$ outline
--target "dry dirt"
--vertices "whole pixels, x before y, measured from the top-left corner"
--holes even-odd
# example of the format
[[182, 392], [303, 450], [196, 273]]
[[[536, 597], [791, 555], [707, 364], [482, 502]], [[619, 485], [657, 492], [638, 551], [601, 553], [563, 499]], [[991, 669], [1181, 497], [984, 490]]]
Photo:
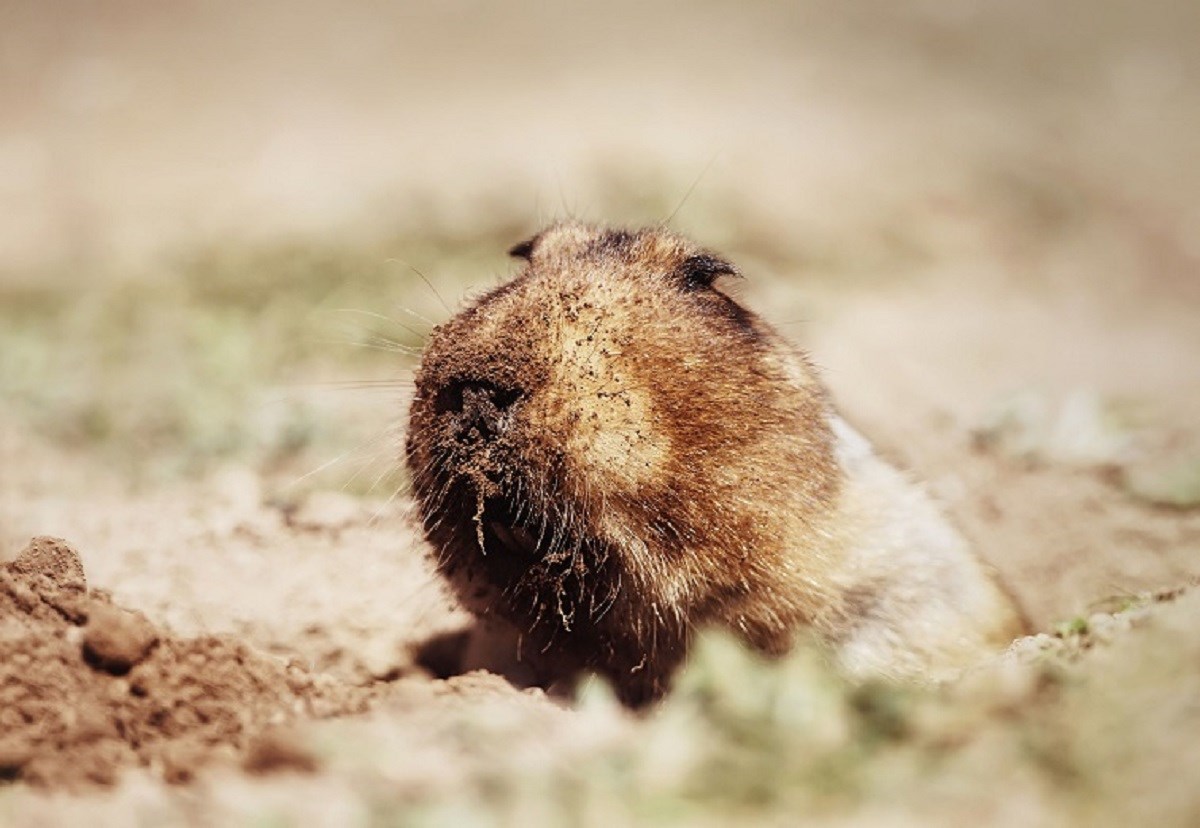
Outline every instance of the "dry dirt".
[[[15, 2], [0, 5], [0, 287], [14, 304], [36, 286], [54, 285], [59, 297], [124, 283], [174, 287], [178, 251], [282, 239], [372, 238], [396, 225], [437, 241], [413, 255], [447, 305], [505, 273], [504, 244], [565, 211], [604, 221], [673, 220], [674, 225], [735, 258], [749, 278], [730, 287], [812, 352], [844, 413], [890, 457], [925, 480], [1027, 609], [1041, 636], [947, 693], [912, 702], [846, 689], [802, 657], [774, 671], [713, 646], [659, 717], [633, 721], [594, 688], [568, 706], [483, 673], [446, 678], [456, 634], [469, 622], [431, 575], [402, 490], [343, 491], [356, 466], [295, 482], [342, 451], [286, 466], [232, 452], [187, 474], [130, 474], [140, 442], [114, 452], [46, 429], [65, 376], [46, 371], [0, 404], [0, 824], [493, 824], [536, 822], [771, 824], [800, 811], [828, 824], [1098, 824], [1155, 816], [1161, 824], [1197, 824], [1197, 595], [1147, 605], [1140, 594], [1186, 586], [1200, 574], [1200, 509], [1162, 503], [1163, 477], [1200, 460], [1200, 295], [1197, 12], [1193, 4], [920, 4], [902, 12], [883, 2], [840, 11], [820, 4], [617, 4], [557, 11], [457, 1], [419, 9], [375, 4], [113, 4], [105, 10]], [[404, 413], [403, 354], [385, 353], [368, 374], [390, 380], [383, 394], [322, 396], [368, 423], [369, 479], [399, 455], [391, 427]], [[102, 364], [143, 365], [112, 393], [134, 409], [156, 405], [150, 390], [193, 379], [150, 344]], [[25, 334], [48, 352], [70, 343], [75, 314]], [[434, 322], [448, 311], [421, 286], [399, 299]], [[5, 338], [0, 383], [33, 359]], [[248, 313], [245, 361], [269, 349]], [[362, 378], [335, 358], [313, 374], [342, 381]], [[363, 309], [413, 323], [387, 296]], [[234, 419], [270, 419], [248, 405]]]
[[286, 757], [269, 730], [302, 718], [317, 718], [363, 712], [372, 700], [370, 691], [335, 683], [300, 666], [260, 655], [235, 638], [214, 636], [182, 638], [160, 632], [143, 614], [115, 606], [105, 592], [88, 590], [79, 554], [61, 539], [38, 537], [0, 571], [0, 653], [5, 666], [0, 694], [3, 736], [0, 740], [0, 774], [38, 786], [69, 787], [84, 783], [113, 784], [128, 767], [151, 767], [168, 782], [187, 782], [211, 755], [245, 753], [248, 770], [263, 769], [289, 761], [310, 767], [314, 760], [301, 756]]

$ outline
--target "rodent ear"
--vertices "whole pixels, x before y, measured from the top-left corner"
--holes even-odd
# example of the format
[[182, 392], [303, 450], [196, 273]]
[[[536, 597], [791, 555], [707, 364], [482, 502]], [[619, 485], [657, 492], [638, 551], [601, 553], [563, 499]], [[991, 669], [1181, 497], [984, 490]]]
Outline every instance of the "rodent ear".
[[535, 247], [540, 239], [542, 234], [540, 233], [511, 247], [508, 251], [508, 255], [515, 258], [530, 260]]
[[740, 272], [732, 263], [710, 254], [705, 253], [690, 256], [684, 259], [678, 266], [676, 270], [676, 276], [681, 279], [684, 285], [690, 289], [709, 288], [720, 275], [741, 276]]

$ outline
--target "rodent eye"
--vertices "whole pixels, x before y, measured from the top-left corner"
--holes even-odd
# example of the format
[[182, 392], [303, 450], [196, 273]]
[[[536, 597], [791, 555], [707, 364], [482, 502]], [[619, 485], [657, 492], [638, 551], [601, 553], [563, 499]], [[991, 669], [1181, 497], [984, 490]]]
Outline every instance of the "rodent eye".
[[720, 275], [741, 276], [740, 272], [732, 263], [710, 254], [705, 253], [687, 257], [678, 265], [675, 271], [676, 277], [680, 279], [686, 289], [693, 290], [710, 287]]
[[508, 255], [515, 258], [519, 258], [527, 260], [531, 258], [535, 246], [540, 237], [540, 234], [512, 246], [508, 251]]

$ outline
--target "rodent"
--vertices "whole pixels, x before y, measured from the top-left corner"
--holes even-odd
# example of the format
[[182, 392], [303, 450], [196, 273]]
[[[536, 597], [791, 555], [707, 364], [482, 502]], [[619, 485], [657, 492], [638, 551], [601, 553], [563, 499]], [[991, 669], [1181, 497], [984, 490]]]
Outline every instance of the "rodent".
[[700, 628], [722, 626], [762, 653], [783, 654], [804, 630], [827, 642], [838, 664], [852, 676], [941, 677], [1007, 643], [1025, 630], [1021, 611], [922, 489], [888, 464], [838, 415], [806, 356], [715, 284], [720, 277], [739, 275], [735, 265], [661, 226], [628, 231], [564, 221], [511, 249], [524, 265], [512, 279], [485, 293], [430, 334], [415, 379], [404, 451], [422, 524], [439, 569], [466, 607], [482, 618], [501, 618], [521, 634], [523, 656], [546, 682], [593, 670], [610, 679], [622, 700], [634, 707], [662, 696]]

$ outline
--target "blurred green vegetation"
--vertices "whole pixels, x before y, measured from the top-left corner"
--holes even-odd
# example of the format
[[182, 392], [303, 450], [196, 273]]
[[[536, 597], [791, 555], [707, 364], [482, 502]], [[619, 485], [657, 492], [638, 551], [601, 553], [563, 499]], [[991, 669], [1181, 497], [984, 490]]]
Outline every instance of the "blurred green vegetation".
[[549, 735], [546, 723], [484, 704], [456, 707], [436, 738], [463, 761], [438, 789], [401, 789], [378, 784], [376, 767], [392, 767], [391, 751], [403, 750], [385, 730], [361, 741], [332, 725], [324, 749], [328, 763], [369, 804], [373, 825], [627, 824], [686, 825], [882, 824], [1120, 825], [1139, 814], [1154, 814], [1159, 825], [1193, 825], [1195, 795], [1164, 771], [1164, 763], [1190, 769], [1200, 729], [1200, 714], [1189, 694], [1200, 687], [1194, 624], [1200, 615], [1200, 595], [1174, 592], [1139, 596], [1119, 612], [1066, 622], [1057, 633], [1023, 640], [1012, 651], [946, 685], [851, 684], [836, 674], [818, 646], [801, 646], [781, 661], [765, 661], [722, 633], [706, 633], [672, 694], [652, 712], [635, 718], [622, 711], [603, 682], [586, 682], [577, 695], [572, 731], [581, 742], [560, 745], [549, 765], [514, 748]]
[[[380, 238], [301, 238], [249, 243], [227, 241], [192, 248], [136, 272], [116, 272], [84, 263], [70, 271], [0, 277], [0, 394], [8, 413], [62, 447], [99, 450], [110, 464], [133, 476], [177, 474], [229, 459], [276, 465], [319, 445], [328, 454], [361, 442], [362, 430], [346, 429], [337, 403], [327, 402], [335, 382], [373, 384], [390, 377], [404, 382], [431, 324], [445, 318], [469, 293], [504, 277], [512, 268], [504, 252], [543, 222], [499, 207], [476, 216], [451, 216], [431, 203], [427, 215]], [[697, 182], [656, 170], [600, 169], [596, 194], [580, 215], [633, 226], [676, 218], [673, 224], [736, 259], [757, 283], [803, 271], [807, 289], [832, 276], [839, 290], [895, 275], [923, 246], [913, 227], [881, 227], [852, 243], [771, 231], [775, 225], [732, 192], [695, 192]], [[324, 381], [326, 401], [313, 403]]]
[[[82, 279], [76, 274], [49, 274], [37, 283], [0, 281], [0, 394], [8, 413], [59, 445], [97, 450], [128, 473], [160, 475], [187, 471], [232, 458], [261, 464], [283, 461], [319, 442], [334, 450], [356, 435], [337, 435], [339, 410], [356, 387], [387, 391], [386, 380], [404, 383], [429, 324], [447, 314], [434, 291], [456, 303], [471, 272], [485, 274], [499, 266], [504, 245], [495, 238], [473, 238], [470, 242], [422, 235], [361, 244], [312, 241], [222, 246], [192, 251], [148, 272]], [[434, 278], [421, 275], [409, 262], [436, 262]]]
[[[447, 317], [469, 294], [503, 278], [512, 266], [504, 251], [538, 226], [497, 208], [485, 218], [448, 218], [432, 207], [421, 221], [379, 237], [301, 238], [249, 243], [231, 241], [194, 247], [133, 273], [81, 266], [69, 271], [0, 277], [0, 395], [7, 415], [61, 447], [97, 452], [112, 468], [133, 479], [168, 477], [232, 460], [268, 470], [280, 466], [313, 467], [376, 436], [399, 418], [402, 394], [430, 326]], [[595, 212], [631, 224], [661, 221], [680, 205], [688, 184], [648, 173], [642, 176], [612, 178]], [[735, 201], [712, 197], [689, 204], [693, 224], [708, 228], [717, 241], [748, 257], [795, 260], [787, 250], [771, 252], [753, 232], [753, 216], [738, 213]], [[365, 395], [372, 397], [367, 406], [355, 401]]]
[[[262, 470], [307, 471], [379, 437], [403, 412], [402, 392], [428, 330], [472, 294], [512, 272], [504, 251], [548, 220], [569, 215], [633, 226], [664, 221], [734, 259], [749, 278], [732, 289], [784, 317], [800, 312], [813, 319], [832, 301], [920, 277], [961, 252], [936, 203], [906, 206], [902, 213], [877, 215], [837, 232], [796, 225], [762, 211], [746, 193], [705, 185], [703, 174], [624, 165], [597, 168], [589, 200], [539, 217], [517, 211], [497, 194], [480, 196], [470, 209], [419, 198], [400, 213], [409, 217], [383, 235], [314, 236], [253, 242], [226, 240], [199, 245], [129, 273], [83, 262], [69, 272], [0, 274], [0, 412], [62, 447], [98, 452], [110, 467], [133, 479], [168, 477], [228, 461], [248, 463]], [[1019, 247], [1054, 246], [1046, 228], [1096, 221], [1073, 191], [1000, 167], [981, 173], [975, 187], [988, 216], [975, 218]], [[1181, 500], [1174, 490], [1155, 499]]]

